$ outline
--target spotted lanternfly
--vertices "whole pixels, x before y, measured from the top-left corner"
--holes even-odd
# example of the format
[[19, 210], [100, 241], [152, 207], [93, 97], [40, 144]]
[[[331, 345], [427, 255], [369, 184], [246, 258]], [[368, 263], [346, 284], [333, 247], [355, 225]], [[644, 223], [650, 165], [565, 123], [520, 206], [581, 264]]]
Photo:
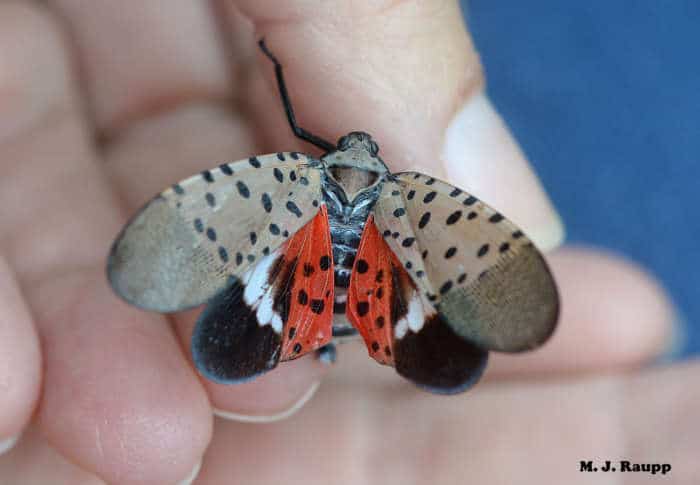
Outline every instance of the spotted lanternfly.
[[220, 383], [246, 382], [276, 367], [280, 361], [292, 360], [313, 351], [330, 350], [333, 341], [361, 334], [370, 355], [380, 363], [393, 366], [400, 375], [435, 393], [460, 393], [478, 380], [486, 364], [488, 351], [518, 352], [538, 347], [552, 334], [557, 322], [559, 304], [556, 285], [542, 256], [520, 229], [476, 197], [437, 179], [415, 172], [391, 173], [378, 155], [379, 147], [366, 132], [350, 132], [334, 145], [297, 126], [284, 83], [281, 66], [261, 40], [261, 48], [274, 64], [280, 93], [294, 134], [326, 151], [320, 158], [293, 152], [282, 152], [221, 165], [173, 185], [149, 202], [122, 231], [113, 246], [108, 263], [108, 277], [116, 293], [135, 306], [161, 312], [176, 312], [206, 303], [192, 336], [192, 357], [201, 374]]

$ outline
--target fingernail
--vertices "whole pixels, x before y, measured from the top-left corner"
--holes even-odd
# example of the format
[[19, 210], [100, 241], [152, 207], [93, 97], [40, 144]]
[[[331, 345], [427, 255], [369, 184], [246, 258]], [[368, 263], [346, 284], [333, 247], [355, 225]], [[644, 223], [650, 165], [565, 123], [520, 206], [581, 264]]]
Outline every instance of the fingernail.
[[517, 225], [521, 227], [539, 248], [546, 251], [557, 247], [564, 240], [564, 228], [560, 217], [545, 192], [538, 178], [514, 138], [486, 95], [482, 92], [471, 97], [459, 111], [449, 125], [446, 133], [442, 155], [449, 180], [503, 213]]
[[665, 352], [664, 352], [657, 358], [656, 363], [659, 364], [667, 364], [676, 362], [682, 359], [687, 348], [688, 340], [688, 325], [686, 317], [677, 311], [675, 319], [671, 329], [671, 333], [668, 345]]
[[201, 461], [196, 464], [196, 465], [188, 476], [188, 477], [178, 483], [178, 485], [191, 485], [197, 477], [201, 469], [202, 463]]
[[282, 420], [287, 418], [299, 411], [314, 395], [320, 385], [320, 380], [313, 383], [309, 389], [294, 403], [289, 407], [276, 413], [270, 413], [262, 415], [242, 414], [223, 410], [215, 408], [213, 410], [214, 415], [224, 419], [241, 422], [254, 423], [270, 423]]
[[19, 439], [19, 436], [14, 436], [16, 437], [11, 437], [11, 438], [0, 441], [0, 455], [1, 455], [9, 451], [15, 446]]

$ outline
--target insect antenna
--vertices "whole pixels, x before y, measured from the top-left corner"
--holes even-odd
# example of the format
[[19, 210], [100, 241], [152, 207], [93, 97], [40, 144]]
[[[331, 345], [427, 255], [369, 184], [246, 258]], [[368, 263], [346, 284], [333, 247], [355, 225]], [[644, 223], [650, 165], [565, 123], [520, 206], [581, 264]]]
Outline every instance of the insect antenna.
[[294, 113], [285, 83], [282, 66], [275, 56], [272, 54], [266, 45], [264, 39], [260, 39], [258, 43], [262, 51], [270, 60], [274, 64], [275, 72], [278, 88], [290, 126], [295, 136], [318, 147], [327, 152], [334, 151], [337, 146], [317, 136], [298, 126], [295, 117]]

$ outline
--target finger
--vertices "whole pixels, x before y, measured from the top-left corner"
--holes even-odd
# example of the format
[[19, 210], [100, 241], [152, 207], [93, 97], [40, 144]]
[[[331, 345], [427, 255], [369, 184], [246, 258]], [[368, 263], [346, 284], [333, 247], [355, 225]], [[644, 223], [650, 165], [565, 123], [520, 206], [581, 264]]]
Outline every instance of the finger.
[[[335, 484], [372, 483], [398, 484], [407, 483], [463, 484], [466, 475], [472, 483], [507, 484], [591, 483], [618, 484], [644, 483], [660, 477], [639, 473], [581, 473], [581, 460], [629, 460], [636, 463], [670, 463], [674, 467], [666, 479], [679, 484], [692, 484], [700, 471], [695, 452], [700, 444], [700, 413], [695, 405], [700, 396], [697, 386], [688, 385], [700, 378], [700, 362], [631, 376], [624, 375], [560, 383], [543, 383], [535, 385], [484, 386], [473, 392], [449, 398], [409, 390], [404, 392], [386, 391], [367, 392], [364, 388], [344, 385], [328, 386], [293, 420], [262, 427], [220, 422], [205, 459], [201, 477], [204, 483], [222, 483], [234, 473], [240, 482], [276, 483], [282, 473], [288, 483], [326, 484], [331, 473]], [[266, 466], [269, 456], [275, 456], [274, 466]]]
[[565, 247], [550, 254], [548, 258], [559, 286], [562, 310], [558, 328], [551, 340], [543, 347], [535, 352], [519, 355], [493, 354], [488, 375], [495, 377], [535, 376], [610, 371], [633, 368], [651, 362], [670, 349], [675, 337], [674, 328], [675, 314], [672, 304], [662, 287], [649, 275], [639, 267], [618, 257], [593, 249]]
[[[348, 131], [360, 129], [371, 133], [380, 145], [382, 157], [394, 171], [418, 167], [438, 175], [445, 170], [451, 181], [489, 202], [520, 225], [542, 249], [552, 249], [564, 238], [561, 222], [528, 163], [483, 92], [483, 80], [478, 57], [465, 30], [458, 2], [439, 0], [378, 5], [373, 2], [341, 2], [330, 8], [319, 8], [317, 4], [303, 1], [287, 2], [282, 6], [248, 0], [241, 0], [235, 4], [254, 21], [257, 36], [265, 37], [270, 48], [284, 65], [289, 90], [301, 126], [332, 141]], [[283, 147], [284, 120], [272, 80], [272, 72], [268, 61], [259, 56], [269, 83], [263, 88], [259, 87], [252, 98], [261, 100], [258, 110], [260, 126], [273, 134], [273, 142]]]
[[84, 85], [88, 93], [91, 111], [100, 132], [109, 139], [131, 122], [169, 111], [187, 102], [223, 99], [229, 95], [229, 65], [216, 35], [216, 21], [211, 17], [208, 2], [131, 2], [127, 4], [105, 1], [53, 0], [49, 3], [66, 19], [75, 42], [84, 77]]
[[20, 111], [20, 117], [4, 111], [2, 118], [24, 120], [0, 144], [0, 159], [4, 160], [0, 182], [0, 205], [14, 209], [4, 213], [0, 237], [9, 260], [16, 271], [44, 342], [45, 386], [38, 417], [44, 434], [53, 446], [73, 462], [112, 483], [173, 483], [187, 475], [201, 456], [210, 435], [210, 410], [205, 395], [182, 355], [172, 333], [159, 318], [150, 318], [125, 306], [112, 296], [104, 277], [104, 254], [111, 238], [124, 219], [94, 157], [70, 75], [63, 40], [52, 16], [26, 3], [7, 2], [0, 5], [0, 47], [7, 71], [16, 73], [20, 82], [0, 86], [0, 92], [10, 92], [19, 99], [9, 107]]
[[26, 431], [21, 440], [11, 452], [4, 456], [0, 457], [0, 483], [8, 484], [37, 485], [41, 484], [62, 485], [104, 485], [104, 482], [95, 476], [84, 471], [69, 462], [47, 444], [36, 427], [32, 426]]
[[12, 447], [33, 413], [39, 394], [41, 379], [41, 359], [38, 340], [30, 314], [15, 280], [12, 270], [4, 259], [0, 257], [0, 455]]

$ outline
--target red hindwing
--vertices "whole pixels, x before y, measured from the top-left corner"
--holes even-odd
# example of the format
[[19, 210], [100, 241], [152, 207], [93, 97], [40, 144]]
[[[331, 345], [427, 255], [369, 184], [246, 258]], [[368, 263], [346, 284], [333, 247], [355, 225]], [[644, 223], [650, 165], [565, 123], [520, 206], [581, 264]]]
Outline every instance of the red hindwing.
[[397, 293], [399, 283], [410, 284], [410, 278], [384, 240], [370, 216], [365, 225], [350, 280], [346, 314], [349, 320], [358, 330], [362, 336], [372, 357], [382, 364], [394, 365], [393, 353], [394, 341], [393, 328], [396, 322], [397, 305], [404, 306]]
[[322, 205], [317, 216], [291, 237], [284, 249], [284, 261], [292, 266], [290, 278], [286, 281], [287, 287], [289, 307], [282, 343], [281, 360], [292, 360], [329, 343], [332, 338], [332, 320], [333, 316], [334, 282], [332, 251], [328, 218], [326, 207]]

